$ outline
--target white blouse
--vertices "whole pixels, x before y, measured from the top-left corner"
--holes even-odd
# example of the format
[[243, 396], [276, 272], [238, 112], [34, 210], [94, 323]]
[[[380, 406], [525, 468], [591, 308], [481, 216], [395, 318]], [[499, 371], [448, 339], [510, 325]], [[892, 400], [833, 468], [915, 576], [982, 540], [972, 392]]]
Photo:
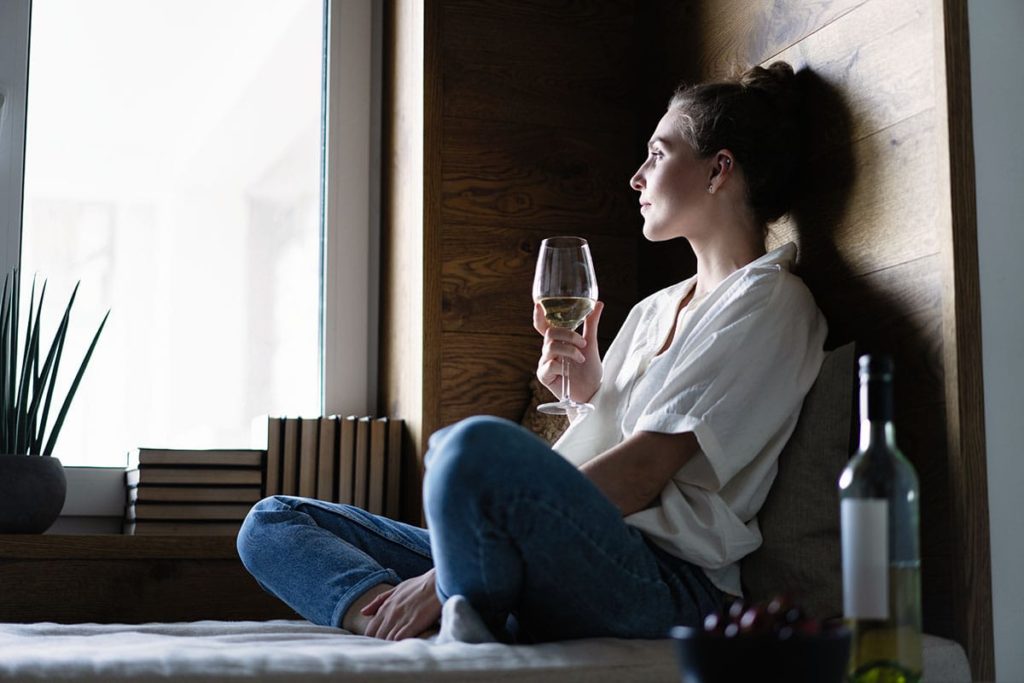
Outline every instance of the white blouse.
[[[732, 273], [705, 297], [679, 310], [679, 304], [695, 286], [695, 276], [647, 297], [633, 308], [603, 360], [603, 382], [591, 400], [596, 410], [574, 421], [553, 448], [578, 467], [639, 431], [694, 434], [701, 449], [673, 477], [651, 506], [624, 519], [666, 551], [701, 567], [717, 588], [734, 595], [741, 595], [738, 561], [762, 543], [756, 518], [777, 472], [777, 457], [795, 427], [802, 401], [816, 378], [824, 357], [826, 322], [804, 282], [789, 272], [797, 250], [790, 242]], [[670, 346], [659, 355], [678, 313], [676, 331]]]

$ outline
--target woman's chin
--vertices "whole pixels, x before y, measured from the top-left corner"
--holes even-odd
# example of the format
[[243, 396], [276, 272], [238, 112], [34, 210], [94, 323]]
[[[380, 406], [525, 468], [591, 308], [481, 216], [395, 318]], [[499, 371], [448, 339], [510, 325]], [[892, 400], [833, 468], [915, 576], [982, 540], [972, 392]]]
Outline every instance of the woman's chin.
[[655, 242], [667, 241], [680, 235], [673, 234], [669, 231], [659, 227], [645, 222], [643, 229], [643, 235], [648, 241]]

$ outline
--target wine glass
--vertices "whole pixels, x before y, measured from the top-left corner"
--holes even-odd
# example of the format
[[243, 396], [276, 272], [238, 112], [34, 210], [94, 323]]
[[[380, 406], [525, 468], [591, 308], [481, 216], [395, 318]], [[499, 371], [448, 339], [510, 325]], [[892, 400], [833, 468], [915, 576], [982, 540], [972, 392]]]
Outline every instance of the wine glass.
[[[544, 239], [540, 246], [533, 285], [533, 300], [540, 304], [549, 326], [575, 330], [594, 309], [598, 296], [598, 288], [588, 242], [580, 237], [563, 236]], [[588, 413], [594, 409], [592, 404], [573, 401], [570, 396], [569, 361], [562, 357], [562, 380], [561, 401], [538, 405], [537, 409], [542, 413], [560, 415], [578, 415]]]

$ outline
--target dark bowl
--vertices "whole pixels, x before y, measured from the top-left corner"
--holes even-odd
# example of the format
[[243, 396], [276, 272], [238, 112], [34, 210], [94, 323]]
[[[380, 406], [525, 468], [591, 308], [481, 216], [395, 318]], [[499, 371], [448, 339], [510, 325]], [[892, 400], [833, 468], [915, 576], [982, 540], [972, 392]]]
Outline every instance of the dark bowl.
[[742, 635], [731, 638], [709, 634], [700, 629], [677, 626], [672, 628], [670, 634], [675, 642], [682, 683], [733, 683], [737, 681], [785, 681], [789, 683], [840, 683], [844, 680], [850, 649], [850, 632], [845, 626], [826, 630], [818, 635], [794, 635], [782, 641], [773, 635]]

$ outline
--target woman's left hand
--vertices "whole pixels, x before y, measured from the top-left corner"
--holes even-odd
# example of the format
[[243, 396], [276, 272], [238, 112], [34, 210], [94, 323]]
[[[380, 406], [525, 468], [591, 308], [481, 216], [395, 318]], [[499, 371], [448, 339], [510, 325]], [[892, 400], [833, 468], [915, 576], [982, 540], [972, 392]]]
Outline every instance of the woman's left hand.
[[423, 575], [409, 579], [378, 595], [360, 611], [365, 616], [371, 616], [364, 633], [368, 636], [389, 640], [397, 640], [419, 636], [438, 624], [441, 613], [441, 604], [437, 597], [435, 587], [435, 570], [432, 569]]

